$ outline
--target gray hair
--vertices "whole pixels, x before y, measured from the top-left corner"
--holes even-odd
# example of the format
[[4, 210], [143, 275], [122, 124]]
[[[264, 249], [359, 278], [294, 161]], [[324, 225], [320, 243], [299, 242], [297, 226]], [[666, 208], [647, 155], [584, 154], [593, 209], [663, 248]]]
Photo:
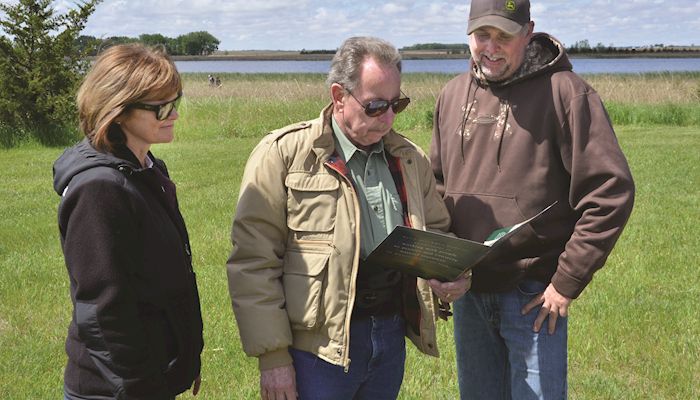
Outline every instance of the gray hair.
[[326, 82], [330, 86], [334, 83], [338, 83], [349, 91], [354, 91], [359, 84], [361, 66], [364, 60], [369, 57], [374, 59], [381, 64], [388, 65], [395, 65], [400, 73], [401, 71], [401, 56], [395, 47], [385, 40], [374, 37], [352, 37], [345, 40], [332, 59], [331, 66]]

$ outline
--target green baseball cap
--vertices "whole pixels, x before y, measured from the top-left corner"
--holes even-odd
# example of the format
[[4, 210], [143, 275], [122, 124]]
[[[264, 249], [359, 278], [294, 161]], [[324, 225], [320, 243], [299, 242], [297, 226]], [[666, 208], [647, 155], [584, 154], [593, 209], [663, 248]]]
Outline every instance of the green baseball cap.
[[470, 10], [467, 33], [469, 34], [478, 29], [485, 26], [491, 26], [515, 36], [521, 30], [524, 25], [530, 21], [530, 4], [529, 0], [472, 0]]

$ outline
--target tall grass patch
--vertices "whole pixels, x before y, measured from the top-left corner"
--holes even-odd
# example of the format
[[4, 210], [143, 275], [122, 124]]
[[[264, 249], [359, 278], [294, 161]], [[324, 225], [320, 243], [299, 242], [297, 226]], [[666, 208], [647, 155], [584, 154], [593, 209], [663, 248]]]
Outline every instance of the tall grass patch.
[[605, 101], [626, 104], [678, 104], [683, 105], [700, 103], [700, 72], [681, 72], [677, 73], [667, 72], [660, 72], [656, 73], [616, 74], [606, 74], [582, 75], [598, 92]]
[[700, 103], [690, 104], [677, 104], [673, 103], [653, 104], [642, 104], [636, 103], [630, 104], [615, 102], [607, 102], [606, 107], [610, 116], [612, 121], [616, 124], [623, 125], [638, 125], [642, 126], [655, 125], [684, 126], [700, 126]]

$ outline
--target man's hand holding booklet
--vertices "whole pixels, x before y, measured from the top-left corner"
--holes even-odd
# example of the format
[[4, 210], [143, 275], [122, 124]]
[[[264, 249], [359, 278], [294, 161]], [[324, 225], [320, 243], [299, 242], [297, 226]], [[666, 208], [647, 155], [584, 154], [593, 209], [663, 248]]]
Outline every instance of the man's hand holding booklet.
[[443, 282], [455, 280], [477, 265], [488, 256], [493, 256], [501, 245], [525, 226], [542, 215], [556, 204], [555, 202], [544, 209], [534, 216], [513, 226], [499, 229], [493, 232], [484, 243], [459, 238], [444, 234], [414, 229], [403, 226], [397, 226], [386, 239], [369, 254], [366, 263], [397, 269], [404, 273], [427, 279], [436, 279]]

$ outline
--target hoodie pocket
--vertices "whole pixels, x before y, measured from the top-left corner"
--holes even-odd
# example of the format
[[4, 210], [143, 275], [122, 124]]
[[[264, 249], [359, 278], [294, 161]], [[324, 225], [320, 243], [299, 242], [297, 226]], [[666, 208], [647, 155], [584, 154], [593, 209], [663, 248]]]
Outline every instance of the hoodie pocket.
[[452, 231], [461, 237], [483, 242], [494, 230], [514, 225], [527, 219], [522, 212], [514, 196], [506, 194], [457, 192], [446, 192], [445, 197], [445, 202], [453, 218], [452, 225]]

